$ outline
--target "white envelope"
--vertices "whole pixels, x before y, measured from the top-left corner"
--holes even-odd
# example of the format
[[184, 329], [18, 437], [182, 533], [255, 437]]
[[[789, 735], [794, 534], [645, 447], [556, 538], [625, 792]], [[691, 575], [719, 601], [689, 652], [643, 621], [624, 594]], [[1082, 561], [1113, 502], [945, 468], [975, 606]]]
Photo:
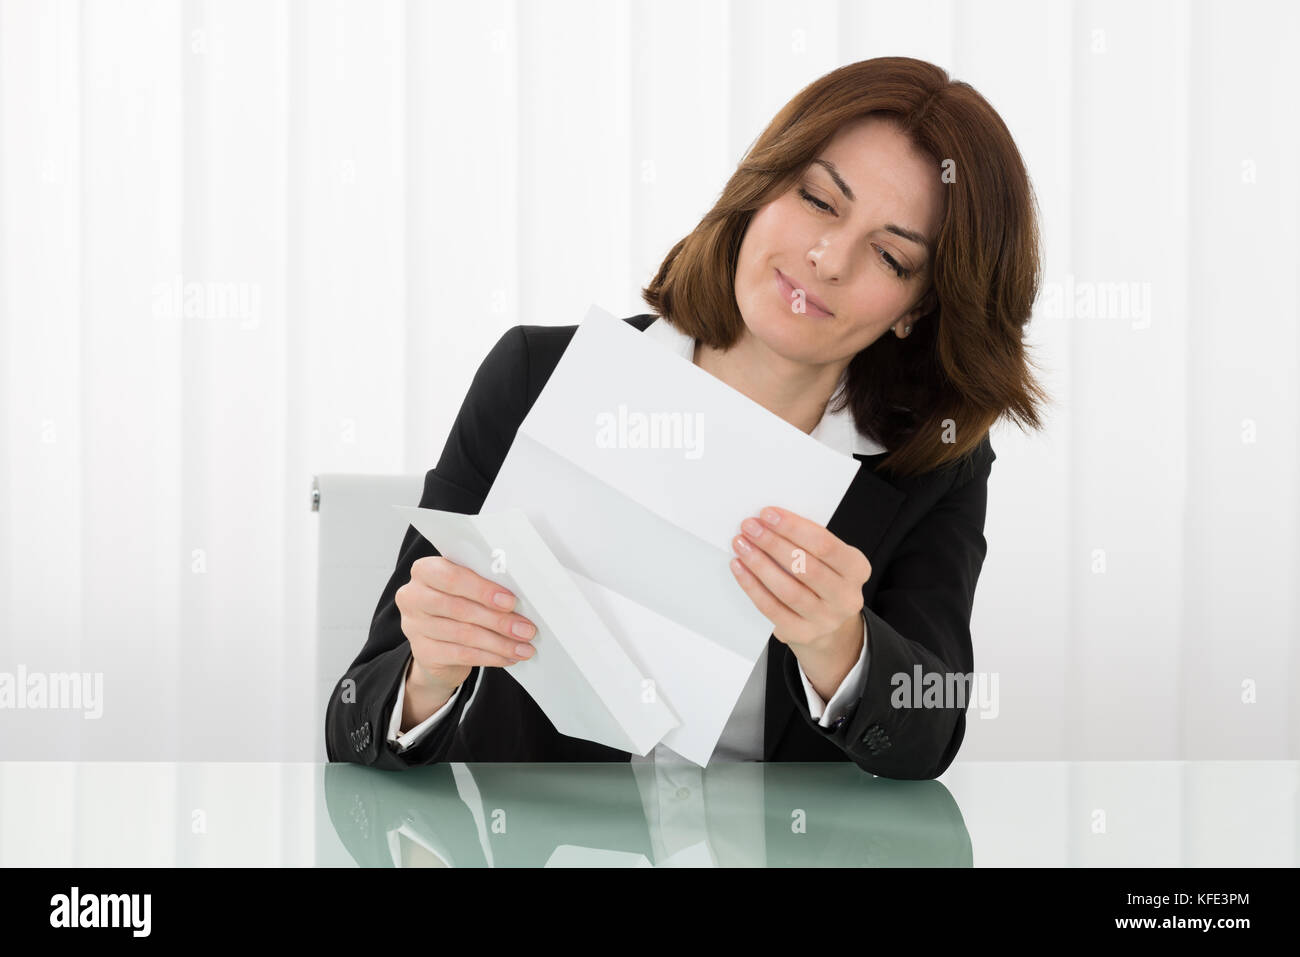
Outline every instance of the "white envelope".
[[[861, 464], [818, 441], [626, 323], [593, 305], [521, 426], [482, 508], [484, 515], [520, 508], [636, 667], [648, 676], [681, 723], [666, 732], [662, 742], [697, 765], [705, 766], [773, 629], [730, 572], [731, 540], [743, 519], [773, 504], [826, 525]], [[565, 635], [565, 648], [579, 641], [602, 642], [604, 634]]]
[[647, 693], [648, 680], [597, 616], [565, 570], [558, 563], [519, 509], [475, 516], [425, 508], [394, 506], [444, 557], [511, 591], [517, 598], [516, 611], [537, 626], [538, 633], [531, 641], [535, 655], [506, 669], [521, 684], [562, 734], [583, 738], [644, 756], [679, 721], [660, 696]]

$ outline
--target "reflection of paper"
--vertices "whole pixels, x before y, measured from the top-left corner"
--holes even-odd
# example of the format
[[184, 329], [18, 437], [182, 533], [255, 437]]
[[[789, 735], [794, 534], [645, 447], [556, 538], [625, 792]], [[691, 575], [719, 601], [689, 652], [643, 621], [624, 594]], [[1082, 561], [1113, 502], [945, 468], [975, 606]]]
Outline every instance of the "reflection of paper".
[[651, 862], [643, 854], [565, 844], [557, 846], [543, 867], [550, 868], [595, 868], [652, 867]]
[[690, 868], [715, 868], [719, 866], [711, 848], [706, 840], [702, 840], [677, 852], [661, 863], [659, 867]]
[[660, 695], [648, 695], [646, 678], [585, 600], [569, 574], [561, 567], [520, 509], [474, 516], [416, 507], [394, 506], [444, 557], [511, 591], [518, 599], [516, 611], [539, 628], [531, 643], [536, 655], [509, 667], [508, 672], [521, 684], [562, 734], [583, 738], [644, 756], [678, 720]]
[[860, 463], [819, 442], [655, 341], [651, 331], [642, 332], [593, 305], [573, 337], [516, 436], [481, 510], [484, 515], [519, 507], [636, 664], [648, 674], [682, 723], [664, 735], [664, 744], [698, 765], [706, 764], [773, 628], [730, 573], [731, 541], [743, 519], [773, 504], [825, 525], [848, 489]]

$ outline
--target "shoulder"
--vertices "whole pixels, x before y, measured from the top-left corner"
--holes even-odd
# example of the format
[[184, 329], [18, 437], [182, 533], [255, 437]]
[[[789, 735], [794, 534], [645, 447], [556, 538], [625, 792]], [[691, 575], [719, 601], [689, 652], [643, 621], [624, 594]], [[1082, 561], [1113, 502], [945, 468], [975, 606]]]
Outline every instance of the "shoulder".
[[932, 487], [935, 494], [934, 503], [960, 501], [977, 504], [982, 510], [993, 462], [996, 457], [989, 434], [987, 432], [979, 443], [962, 456], [930, 473], [933, 482]]
[[[514, 327], [503, 336], [503, 340], [513, 339], [515, 343], [511, 351], [517, 353], [516, 359], [527, 371], [526, 388], [530, 405], [537, 397], [573, 338], [579, 325], [561, 326], [523, 325]], [[643, 333], [658, 317], [651, 313], [622, 318], [624, 322]]]
[[[542, 361], [554, 355], [555, 363], [574, 336], [578, 324], [561, 326], [519, 325], [506, 334], [518, 333], [536, 355], [536, 361]], [[659, 317], [651, 314], [643, 314], [624, 318], [623, 321], [639, 331], [643, 331]]]
[[[504, 332], [484, 358], [474, 376], [467, 399], [470, 406], [481, 409], [483, 417], [498, 417], [512, 422], [516, 427], [531, 408], [556, 367], [578, 328], [577, 324], [564, 326], [516, 325]], [[658, 317], [652, 314], [642, 314], [622, 319], [643, 333]]]
[[988, 477], [992, 464], [996, 457], [992, 444], [990, 435], [987, 431], [982, 439], [963, 455], [922, 475], [916, 477], [916, 481], [948, 490], [954, 490], [975, 480]]
[[986, 433], [980, 443], [952, 465], [956, 473], [954, 480], [954, 485], [959, 485], [977, 478], [981, 476], [987, 479], [996, 456], [992, 445], [990, 433]]
[[[967, 525], [972, 522], [982, 529], [986, 509], [988, 484], [995, 455], [990, 437], [987, 433], [973, 448], [960, 458], [919, 475], [903, 477], [873, 473], [890, 492], [875, 492], [880, 502], [872, 508], [878, 514], [892, 502], [897, 510], [888, 533], [897, 540], [910, 534], [914, 529], [954, 521]], [[877, 486], [870, 483], [863, 494], [870, 494]], [[943, 547], [944, 537], [936, 538], [936, 547]]]
[[928, 471], [912, 476], [897, 476], [887, 471], [879, 472], [875, 471], [889, 453], [883, 452], [869, 456], [854, 455], [858, 460], [870, 466], [874, 475], [909, 497], [920, 496], [936, 500], [945, 493], [956, 489], [980, 477], [987, 478], [996, 455], [992, 445], [990, 434], [986, 432], [982, 439], [962, 456]]

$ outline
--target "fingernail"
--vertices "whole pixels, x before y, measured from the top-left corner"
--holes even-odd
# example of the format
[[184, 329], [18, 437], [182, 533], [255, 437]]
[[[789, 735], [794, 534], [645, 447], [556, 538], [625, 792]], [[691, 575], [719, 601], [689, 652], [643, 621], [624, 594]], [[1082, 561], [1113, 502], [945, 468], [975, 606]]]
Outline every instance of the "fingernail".
[[516, 653], [519, 657], [527, 659], [533, 655], [534, 649], [528, 645], [520, 644], [516, 646]]
[[775, 525], [779, 523], [780, 519], [780, 514], [772, 509], [769, 508], [762, 511], [762, 518], [770, 524]]
[[503, 592], [498, 592], [493, 597], [494, 603], [503, 608], [509, 609], [513, 603], [513, 596]]
[[518, 637], [527, 639], [532, 637], [533, 629], [531, 625], [523, 622], [515, 622], [512, 627], [512, 632]]

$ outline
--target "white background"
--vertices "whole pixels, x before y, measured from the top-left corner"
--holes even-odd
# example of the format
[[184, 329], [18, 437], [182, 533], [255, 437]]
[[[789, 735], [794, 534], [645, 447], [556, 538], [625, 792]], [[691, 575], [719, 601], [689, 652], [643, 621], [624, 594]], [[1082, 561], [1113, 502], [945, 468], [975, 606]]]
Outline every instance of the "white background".
[[[976, 87], [1003, 116], [1027, 160], [1042, 209], [1048, 286], [1061, 290], [1134, 283], [1150, 296], [1147, 314], [1079, 316], [1041, 305], [1029, 329], [1054, 402], [1044, 434], [997, 428], [986, 535], [990, 546], [973, 613], [976, 668], [999, 676], [999, 717], [972, 717], [960, 759], [1300, 758], [1298, 623], [1297, 179], [1300, 12], [1292, 3], [782, 2], [43, 2], [0, 0], [0, 670], [104, 672], [104, 716], [96, 722], [65, 712], [0, 712], [0, 760], [315, 760], [310, 653], [314, 636], [315, 524], [308, 502], [312, 474], [327, 472], [422, 473], [433, 466], [477, 363], [513, 324], [576, 324], [593, 301], [621, 317], [647, 311], [638, 294], [670, 247], [696, 224], [763, 125], [803, 85], [844, 63], [884, 54], [928, 58]], [[248, 309], [171, 313], [165, 291], [184, 283], [241, 290]]]

